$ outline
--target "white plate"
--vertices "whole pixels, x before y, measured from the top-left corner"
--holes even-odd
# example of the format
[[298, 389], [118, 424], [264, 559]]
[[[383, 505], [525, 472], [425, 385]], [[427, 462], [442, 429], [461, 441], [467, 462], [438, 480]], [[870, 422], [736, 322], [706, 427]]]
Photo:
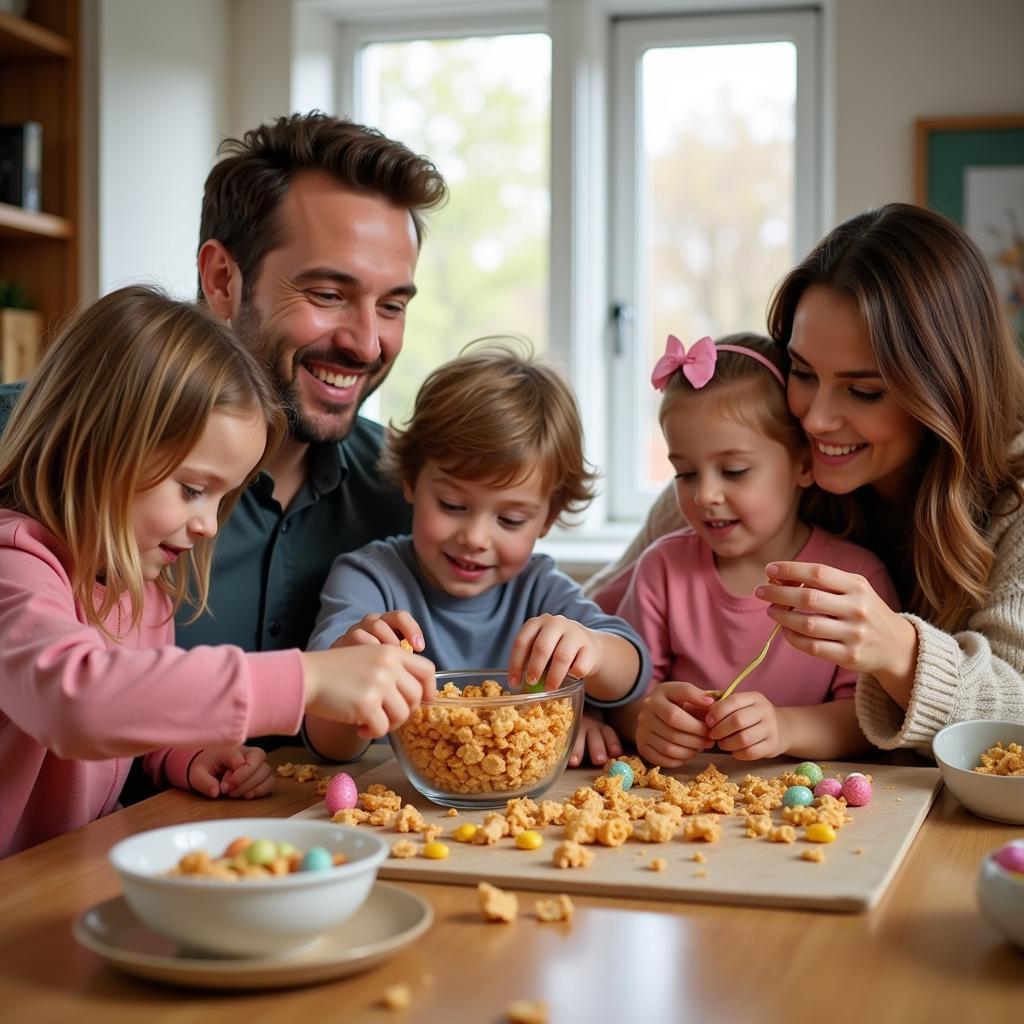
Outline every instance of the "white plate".
[[191, 987], [242, 989], [288, 987], [335, 979], [370, 968], [415, 940], [430, 927], [434, 915], [431, 906], [420, 897], [401, 888], [377, 882], [363, 906], [352, 917], [301, 950], [275, 956], [244, 959], [221, 959], [182, 954], [175, 942], [158, 935], [139, 921], [121, 896], [106, 901], [84, 912], [74, 921], [73, 934], [81, 944], [123, 971], [148, 979]]

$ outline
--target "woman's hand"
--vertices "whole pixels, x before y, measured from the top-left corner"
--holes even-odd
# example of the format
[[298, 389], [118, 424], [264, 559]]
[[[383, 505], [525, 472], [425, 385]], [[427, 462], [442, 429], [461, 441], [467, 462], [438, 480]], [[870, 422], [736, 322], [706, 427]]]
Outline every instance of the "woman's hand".
[[508, 683], [514, 687], [524, 674], [527, 686], [543, 678], [545, 689], [549, 691], [558, 688], [567, 676], [585, 679], [599, 672], [603, 662], [604, 648], [597, 634], [581, 624], [560, 615], [542, 614], [526, 621], [519, 631], [511, 648], [508, 669]]
[[739, 760], [755, 760], [779, 756], [787, 750], [779, 714], [776, 709], [763, 693], [740, 690], [714, 704], [706, 713], [705, 721], [710, 739], [716, 742], [720, 749], [729, 753]]
[[857, 672], [873, 674], [900, 705], [906, 708], [913, 679], [917, 654], [917, 632], [909, 621], [891, 610], [863, 576], [846, 572], [821, 564], [794, 562], [780, 562], [767, 565], [766, 573], [774, 582], [757, 587], [753, 594], [769, 603], [768, 615], [781, 624], [786, 641], [797, 650]]
[[420, 627], [408, 611], [394, 611], [384, 613], [370, 613], [335, 640], [331, 646], [335, 648], [373, 644], [400, 645], [404, 639], [416, 653], [424, 649], [425, 644]]
[[669, 681], [657, 684], [654, 689], [643, 701], [637, 718], [636, 745], [640, 756], [655, 764], [670, 768], [679, 767], [712, 745], [704, 719], [705, 714], [714, 701], [705, 691], [690, 683]]
[[251, 799], [267, 795], [273, 790], [276, 781], [272, 770], [266, 759], [266, 752], [260, 748], [245, 746], [223, 749], [204, 749], [197, 753], [188, 766], [187, 781], [192, 790], [212, 798], [222, 795], [227, 797]]
[[599, 716], [585, 711], [581, 717], [579, 729], [568, 763], [570, 767], [576, 767], [582, 762], [584, 754], [588, 755], [590, 761], [593, 765], [600, 766], [606, 764], [609, 759], [622, 755], [622, 746], [616, 731]]

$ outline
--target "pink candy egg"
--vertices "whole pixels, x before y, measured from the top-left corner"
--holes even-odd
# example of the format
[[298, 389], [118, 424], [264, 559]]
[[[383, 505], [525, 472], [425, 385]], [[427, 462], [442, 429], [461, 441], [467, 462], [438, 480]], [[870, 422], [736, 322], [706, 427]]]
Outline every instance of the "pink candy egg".
[[358, 790], [355, 782], [352, 777], [344, 772], [333, 775], [328, 784], [325, 796], [325, 802], [328, 812], [333, 816], [338, 810], [354, 808], [357, 802]]
[[860, 773], [850, 773], [844, 780], [842, 786], [842, 794], [849, 806], [863, 806], [869, 803], [872, 797], [872, 787], [866, 776]]
[[821, 780], [814, 788], [814, 796], [819, 797], [827, 795], [837, 799], [842, 793], [842, 785], [838, 779], [832, 778], [827, 778]]
[[993, 854], [993, 860], [1004, 868], [1010, 871], [1024, 874], [1024, 844], [1018, 843], [1008, 843]]

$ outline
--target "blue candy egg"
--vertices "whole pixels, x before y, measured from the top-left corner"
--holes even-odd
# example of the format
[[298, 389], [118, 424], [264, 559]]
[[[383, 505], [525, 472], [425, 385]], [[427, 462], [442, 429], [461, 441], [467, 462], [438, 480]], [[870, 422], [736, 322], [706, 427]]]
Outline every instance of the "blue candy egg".
[[790, 787], [786, 790], [782, 800], [784, 806], [788, 807], [807, 806], [811, 804], [814, 798], [811, 789], [805, 786], [800, 785]]
[[610, 768], [608, 772], [609, 776], [622, 776], [622, 789], [627, 790], [632, 787], [634, 780], [634, 776], [633, 771], [629, 764], [624, 762], [616, 762]]
[[304, 855], [301, 862], [300, 870], [307, 871], [319, 871], [326, 870], [333, 867], [333, 859], [332, 855], [326, 848], [319, 846], [312, 846]]

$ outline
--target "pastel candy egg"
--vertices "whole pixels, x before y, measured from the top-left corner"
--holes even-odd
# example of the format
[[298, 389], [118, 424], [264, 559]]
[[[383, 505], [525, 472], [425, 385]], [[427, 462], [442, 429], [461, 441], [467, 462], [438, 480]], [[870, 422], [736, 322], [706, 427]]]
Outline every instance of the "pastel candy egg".
[[250, 864], [259, 865], [267, 865], [274, 861], [278, 855], [276, 844], [269, 839], [256, 839], [244, 849], [244, 857]]
[[300, 870], [307, 871], [319, 871], [328, 869], [333, 866], [333, 858], [330, 852], [326, 848], [319, 846], [313, 846], [306, 852], [301, 861]]
[[836, 798], [840, 797], [842, 793], [842, 784], [838, 779], [832, 778], [823, 779], [814, 786], [813, 792], [815, 797], [820, 797], [826, 795]]
[[998, 864], [1009, 871], [1019, 873], [1024, 877], [1024, 843], [1008, 843], [993, 854], [993, 860]]
[[464, 823], [456, 828], [452, 834], [452, 838], [459, 842], [467, 843], [471, 842], [477, 831], [477, 825], [470, 823]]
[[831, 825], [821, 822], [817, 822], [810, 825], [806, 828], [806, 837], [809, 841], [819, 843], [832, 843], [836, 838], [836, 834], [834, 829]]
[[799, 764], [795, 769], [795, 773], [803, 776], [808, 779], [811, 789], [823, 780], [823, 771], [815, 762], [806, 761]]
[[334, 775], [329, 782], [325, 794], [325, 803], [328, 811], [332, 816], [340, 810], [353, 808], [357, 805], [358, 790], [354, 780], [348, 773], [341, 772]]
[[842, 794], [849, 806], [863, 806], [868, 804], [872, 798], [872, 785], [862, 773], [851, 773], [844, 779], [842, 787]]
[[622, 776], [622, 789], [627, 790], [631, 788], [634, 782], [634, 774], [630, 764], [623, 762], [616, 762], [610, 766], [608, 772], [609, 776]]
[[515, 844], [518, 849], [527, 850], [538, 850], [543, 843], [543, 837], [535, 830], [525, 830], [515, 837]]
[[784, 794], [782, 799], [783, 805], [787, 807], [807, 806], [813, 801], [813, 793], [808, 787], [800, 785], [789, 787]]
[[445, 844], [439, 841], [433, 841], [424, 845], [422, 852], [423, 856], [428, 859], [444, 859], [448, 857], [449, 853], [449, 847]]

